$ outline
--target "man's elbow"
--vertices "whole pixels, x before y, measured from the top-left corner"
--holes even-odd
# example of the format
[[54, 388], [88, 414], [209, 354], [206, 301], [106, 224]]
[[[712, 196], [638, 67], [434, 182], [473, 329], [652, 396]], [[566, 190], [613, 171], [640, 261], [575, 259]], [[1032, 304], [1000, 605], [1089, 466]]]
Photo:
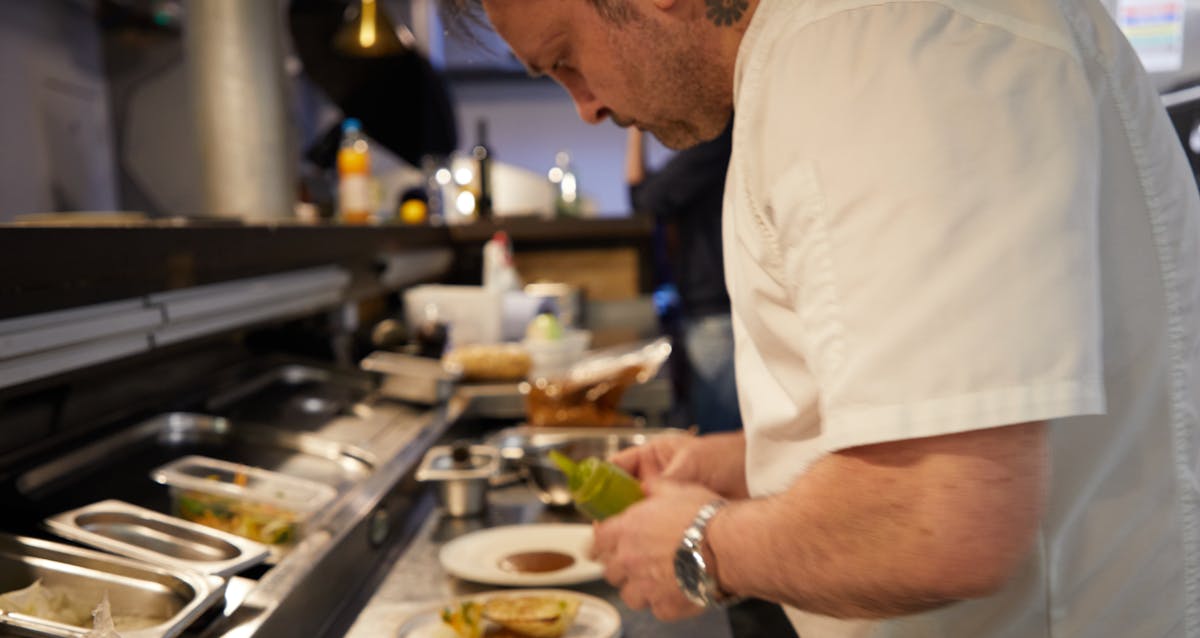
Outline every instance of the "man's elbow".
[[931, 598], [949, 601], [962, 601], [990, 597], [1004, 589], [1025, 568], [1033, 543], [1033, 534], [1010, 543], [989, 544], [973, 543], [966, 547], [939, 552], [941, 560], [930, 561], [934, 567], [928, 575], [927, 586], [931, 590]]
[[840, 610], [831, 614], [842, 618], [887, 619], [932, 611], [962, 602], [989, 597], [1000, 592], [1016, 575], [1018, 568], [994, 563], [969, 565], [947, 563], [940, 567], [928, 563], [919, 575], [910, 574], [899, 583], [893, 583], [894, 598], [887, 601], [875, 599], [860, 606]]

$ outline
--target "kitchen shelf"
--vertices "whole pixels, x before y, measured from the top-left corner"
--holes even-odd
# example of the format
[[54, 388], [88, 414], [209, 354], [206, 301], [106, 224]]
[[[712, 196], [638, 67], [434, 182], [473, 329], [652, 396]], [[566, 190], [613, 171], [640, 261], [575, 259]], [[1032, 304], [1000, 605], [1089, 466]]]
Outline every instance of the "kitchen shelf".
[[628, 245], [649, 246], [653, 223], [644, 217], [591, 219], [563, 219], [509, 218], [454, 227], [269, 224], [245, 225], [235, 222], [154, 222], [124, 226], [0, 226], [0, 320], [119, 301], [158, 293], [321, 266], [338, 265], [351, 273], [350, 298], [365, 297], [383, 287], [394, 289], [423, 280], [436, 279], [449, 264], [449, 248], [456, 252], [455, 260], [475, 251], [497, 230], [506, 230], [520, 249], [532, 248]]

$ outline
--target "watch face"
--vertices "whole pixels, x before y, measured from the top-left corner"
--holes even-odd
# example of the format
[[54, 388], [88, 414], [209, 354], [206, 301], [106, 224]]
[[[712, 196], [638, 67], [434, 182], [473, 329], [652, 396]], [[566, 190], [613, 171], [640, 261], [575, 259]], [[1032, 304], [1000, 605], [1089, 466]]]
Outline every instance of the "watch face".
[[706, 575], [702, 566], [702, 557], [694, 551], [685, 547], [681, 547], [676, 550], [674, 561], [676, 581], [687, 598], [699, 607], [708, 607], [710, 602], [706, 594]]

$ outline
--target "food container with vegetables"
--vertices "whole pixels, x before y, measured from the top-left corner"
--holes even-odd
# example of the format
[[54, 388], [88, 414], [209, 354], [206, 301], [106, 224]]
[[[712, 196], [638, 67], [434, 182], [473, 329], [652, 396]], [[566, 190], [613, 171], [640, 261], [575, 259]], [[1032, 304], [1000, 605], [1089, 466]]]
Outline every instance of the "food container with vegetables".
[[306, 524], [312, 515], [327, 505], [336, 495], [336, 490], [327, 485], [250, 466], [199, 456], [186, 456], [152, 472], [153, 480], [170, 488], [173, 513], [180, 518], [271, 545], [291, 544], [304, 535]]

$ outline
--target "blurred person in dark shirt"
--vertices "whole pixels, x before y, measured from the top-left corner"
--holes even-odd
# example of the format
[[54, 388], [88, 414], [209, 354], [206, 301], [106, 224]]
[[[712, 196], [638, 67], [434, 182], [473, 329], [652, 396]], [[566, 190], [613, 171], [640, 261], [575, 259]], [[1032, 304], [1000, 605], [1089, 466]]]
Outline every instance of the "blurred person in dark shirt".
[[731, 150], [731, 127], [714, 140], [677, 153], [659, 170], [647, 171], [643, 132], [635, 128], [630, 128], [625, 172], [634, 211], [653, 214], [660, 224], [667, 228], [671, 275], [677, 288], [683, 309], [682, 330], [688, 370], [688, 395], [692, 419], [702, 433], [737, 430], [741, 428], [733, 359], [734, 347], [729, 298], [724, 279], [721, 221], [725, 179]]

